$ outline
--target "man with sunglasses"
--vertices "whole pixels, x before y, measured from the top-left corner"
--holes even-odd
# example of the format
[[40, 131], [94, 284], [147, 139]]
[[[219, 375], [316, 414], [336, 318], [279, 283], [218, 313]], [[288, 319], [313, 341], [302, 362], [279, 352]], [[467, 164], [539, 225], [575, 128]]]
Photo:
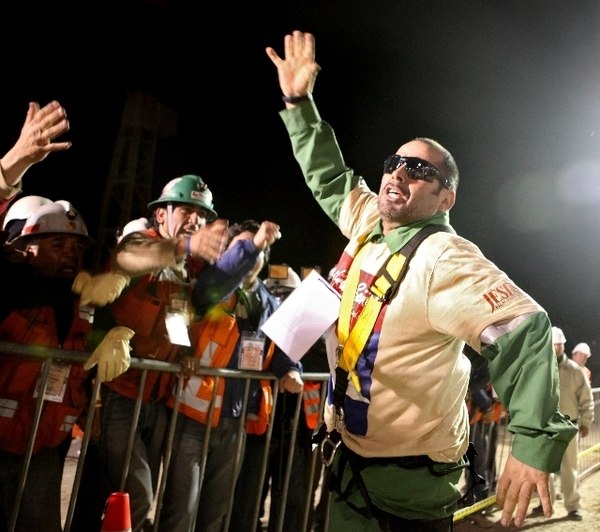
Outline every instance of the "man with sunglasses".
[[512, 450], [498, 484], [497, 503], [502, 510], [501, 524], [522, 526], [533, 491], [538, 491], [547, 518], [553, 513], [548, 484], [549, 473], [558, 471], [563, 453], [577, 429], [558, 410], [558, 376], [552, 347], [551, 326], [546, 312], [470, 242], [456, 234], [449, 224], [449, 212], [455, 201], [459, 177], [458, 168], [450, 152], [431, 138], [416, 138], [402, 145], [386, 161], [378, 195], [370, 190], [364, 180], [346, 165], [330, 125], [321, 119], [311, 95], [320, 66], [316, 63], [314, 35], [296, 31], [284, 38], [285, 59], [268, 46], [266, 53], [275, 65], [286, 109], [280, 112], [305, 179], [318, 203], [350, 241], [333, 272], [331, 284], [341, 295], [335, 353], [329, 352], [332, 371], [321, 444], [329, 470], [329, 487], [335, 491], [331, 500], [329, 530], [346, 532], [374, 530], [405, 531], [450, 531], [460, 496], [458, 485], [465, 466], [470, 423], [465, 402], [470, 366], [462, 351], [466, 343], [489, 360], [491, 380], [511, 419], [507, 429], [514, 434]]

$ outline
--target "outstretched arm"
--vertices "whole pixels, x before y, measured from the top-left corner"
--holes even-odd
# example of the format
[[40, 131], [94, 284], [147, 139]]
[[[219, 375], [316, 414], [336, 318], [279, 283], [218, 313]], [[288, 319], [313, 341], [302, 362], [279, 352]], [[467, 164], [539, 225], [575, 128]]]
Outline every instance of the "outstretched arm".
[[[301, 97], [311, 95], [320, 67], [315, 60], [315, 37], [311, 34], [296, 30], [291, 34], [286, 35], [284, 39], [285, 58], [283, 60], [272, 47], [266, 47], [266, 53], [277, 68], [279, 83], [283, 95], [287, 97]], [[286, 102], [286, 107], [293, 107], [293, 103]]]

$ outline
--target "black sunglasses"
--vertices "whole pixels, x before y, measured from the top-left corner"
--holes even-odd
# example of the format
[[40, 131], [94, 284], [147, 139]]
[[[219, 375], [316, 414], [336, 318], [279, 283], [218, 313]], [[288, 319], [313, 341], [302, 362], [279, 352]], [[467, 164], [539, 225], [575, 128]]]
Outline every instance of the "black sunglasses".
[[446, 177], [434, 166], [426, 160], [416, 157], [407, 157], [396, 154], [392, 154], [385, 159], [384, 166], [384, 173], [390, 173], [404, 165], [407, 173], [411, 179], [424, 180], [430, 182], [435, 178], [439, 179], [443, 186], [448, 189], [451, 189], [451, 180]]

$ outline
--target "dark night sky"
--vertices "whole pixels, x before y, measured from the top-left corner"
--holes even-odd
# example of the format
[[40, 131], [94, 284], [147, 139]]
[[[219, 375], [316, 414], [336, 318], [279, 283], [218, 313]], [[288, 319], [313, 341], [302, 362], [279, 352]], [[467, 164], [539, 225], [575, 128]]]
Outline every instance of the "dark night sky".
[[269, 44], [282, 53], [283, 35], [297, 28], [317, 35], [317, 61], [323, 67], [313, 92], [323, 118], [333, 124], [348, 164], [377, 189], [384, 157], [414, 136], [433, 136], [453, 152], [461, 171], [461, 186], [450, 219], [459, 233], [470, 239], [547, 309], [553, 322], [565, 330], [568, 353], [579, 340], [591, 343], [594, 384], [600, 386], [600, 241], [598, 233], [600, 186], [600, 5], [597, 0], [508, 0], [412, 1], [305, 0], [253, 2], [237, 7], [232, 3], [178, 2], [165, 0], [52, 6], [4, 17], [3, 25], [21, 33], [17, 38], [3, 30], [2, 91], [0, 152], [13, 144], [30, 100], [59, 100], [70, 114], [72, 150], [50, 157], [27, 174], [24, 192], [71, 200], [82, 212], [93, 235], [96, 230], [119, 122], [128, 91], [143, 90], [174, 110], [178, 117], [177, 136], [160, 143], [152, 186], [157, 192], [168, 179], [184, 173], [198, 173], [210, 185], [219, 214], [234, 221], [250, 218], [274, 220], [282, 225], [283, 239], [273, 247], [272, 262], [287, 262], [297, 270], [302, 266], [333, 266], [345, 242], [331, 221], [322, 214], [304, 184], [277, 112], [282, 108], [275, 69], [263, 50]]

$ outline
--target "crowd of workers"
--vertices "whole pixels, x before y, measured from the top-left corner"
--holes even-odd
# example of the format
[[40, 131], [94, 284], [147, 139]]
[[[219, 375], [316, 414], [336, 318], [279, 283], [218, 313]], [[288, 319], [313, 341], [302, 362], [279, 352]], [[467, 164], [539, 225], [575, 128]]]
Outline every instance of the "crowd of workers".
[[[379, 194], [370, 190], [363, 179], [345, 164], [332, 128], [322, 118], [311, 95], [320, 66], [316, 63], [314, 36], [296, 31], [285, 37], [283, 59], [270, 46], [266, 51], [276, 68], [285, 107], [280, 113], [299, 165], [316, 200], [349, 241], [327, 281], [341, 301], [334, 326], [324, 330], [315, 355], [331, 371], [322, 424], [317, 428], [319, 390], [303, 381], [303, 364], [287, 356], [261, 329], [287, 295], [279, 286], [270, 286], [259, 277], [282, 230], [276, 222], [249, 219], [230, 224], [218, 216], [209, 187], [197, 174], [169, 179], [158, 198], [148, 204], [149, 216], [124, 230], [102, 272], [85, 271], [85, 254], [93, 243], [80, 212], [69, 201], [19, 195], [25, 170], [51, 153], [68, 149], [71, 143], [58, 140], [70, 129], [65, 110], [55, 101], [43, 107], [31, 103], [18, 142], [0, 161], [0, 196], [5, 213], [3, 266], [12, 282], [3, 298], [0, 340], [90, 353], [84, 365], [0, 354], [0, 481], [5, 529], [61, 531], [60, 482], [73, 424], [89, 413], [92, 385], [101, 383], [99, 410], [100, 428], [88, 469], [103, 471], [108, 491], [122, 488], [130, 495], [132, 530], [221, 532], [227, 528], [227, 493], [235, 493], [231, 530], [255, 530], [265, 503], [254, 505], [255, 495], [271, 488], [272, 501], [280, 495], [282, 457], [290, 452], [288, 404], [301, 393], [306, 416], [293, 460], [298, 470], [284, 517], [271, 513], [269, 524], [284, 518], [289, 531], [299, 522], [295, 494], [309, 490], [301, 471], [314, 444], [322, 450], [329, 501], [327, 526], [333, 531], [404, 530], [449, 532], [461, 497], [459, 482], [466, 468], [473, 463], [467, 396], [471, 366], [462, 349], [467, 345], [484, 358], [489, 368], [488, 399], [503, 404], [514, 439], [511, 453], [495, 487], [503, 526], [523, 524], [532, 495], [537, 491], [544, 516], [552, 515], [551, 474], [559, 471], [581, 421], [559, 399], [557, 361], [550, 320], [544, 309], [470, 242], [456, 234], [448, 219], [456, 198], [460, 173], [451, 153], [434, 139], [420, 137], [403, 144], [385, 160]], [[98, 515], [89, 509], [102, 497], [102, 490], [80, 492], [75, 522], [85, 531], [99, 528]], [[202, 374], [203, 367], [272, 372], [277, 379], [243, 381]], [[180, 373], [144, 371], [129, 367], [131, 357], [180, 363]], [[262, 460], [273, 408], [279, 417], [264, 480]], [[161, 469], [166, 482], [161, 507], [151, 520]], [[175, 419], [172, 453], [165, 455], [163, 447], [171, 419]], [[16, 496], [27, 452], [31, 450], [25, 491]], [[34, 420], [38, 427], [35, 440], [28, 439]], [[232, 458], [240, 448], [246, 450], [240, 463]]]

